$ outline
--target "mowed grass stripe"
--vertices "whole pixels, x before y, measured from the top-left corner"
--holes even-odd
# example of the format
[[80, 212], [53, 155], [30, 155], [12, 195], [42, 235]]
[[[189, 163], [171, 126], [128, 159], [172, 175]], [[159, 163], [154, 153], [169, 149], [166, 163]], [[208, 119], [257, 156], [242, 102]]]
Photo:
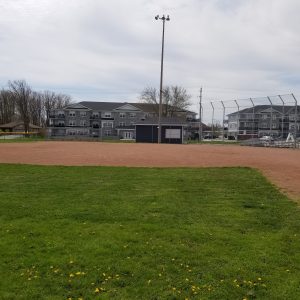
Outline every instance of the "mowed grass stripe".
[[32, 166], [25, 165], [0, 165], [0, 207], [1, 211], [0, 228], [1, 237], [0, 242], [1, 268], [0, 299], [211, 299], [300, 299], [300, 215], [299, 208], [276, 190], [259, 172], [248, 168], [222, 168], [190, 169], [83, 167]]

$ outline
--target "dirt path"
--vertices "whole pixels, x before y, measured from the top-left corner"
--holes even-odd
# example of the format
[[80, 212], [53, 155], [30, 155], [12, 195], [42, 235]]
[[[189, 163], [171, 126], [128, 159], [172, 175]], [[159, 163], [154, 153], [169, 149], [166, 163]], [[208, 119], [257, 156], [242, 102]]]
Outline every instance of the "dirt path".
[[135, 144], [109, 143], [85, 142], [56, 142], [51, 142], [15, 143], [0, 144], [0, 163], [16, 163], [50, 165], [91, 165], [114, 166], [131, 166], [184, 167], [201, 167], [242, 166], [247, 166], [260, 169], [270, 180], [295, 199], [300, 200], [300, 150], [244, 147], [232, 145], [199, 145]]

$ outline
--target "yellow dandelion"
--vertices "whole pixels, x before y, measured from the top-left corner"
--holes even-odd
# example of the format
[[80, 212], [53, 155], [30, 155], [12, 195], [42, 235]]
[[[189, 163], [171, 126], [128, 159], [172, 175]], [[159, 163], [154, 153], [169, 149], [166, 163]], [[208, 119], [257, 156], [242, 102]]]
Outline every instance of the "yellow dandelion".
[[74, 274], [78, 275], [76, 276], [81, 275], [81, 272], [79, 271]]
[[158, 274], [160, 278], [162, 275], [161, 273]]
[[72, 272], [69, 276], [70, 277], [74, 277], [75, 276]]
[[258, 280], [261, 281], [263, 279], [259, 277]]
[[69, 262], [69, 264], [73, 264], [74, 263], [71, 259]]
[[151, 280], [148, 280], [148, 284], [152, 283], [151, 282]]
[[99, 291], [101, 290], [97, 287], [94, 292], [97, 293], [101, 292]]

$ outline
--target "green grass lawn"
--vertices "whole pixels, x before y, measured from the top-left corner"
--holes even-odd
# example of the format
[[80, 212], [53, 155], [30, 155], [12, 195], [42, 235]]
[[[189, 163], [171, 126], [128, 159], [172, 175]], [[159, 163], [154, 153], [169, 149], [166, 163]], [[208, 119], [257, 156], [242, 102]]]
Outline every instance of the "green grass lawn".
[[257, 171], [246, 168], [171, 169], [88, 167], [65, 167], [10, 165], [0, 165], [0, 267], [1, 271], [0, 290], [0, 299], [242, 299], [300, 299], [300, 214], [299, 207], [281, 194]]

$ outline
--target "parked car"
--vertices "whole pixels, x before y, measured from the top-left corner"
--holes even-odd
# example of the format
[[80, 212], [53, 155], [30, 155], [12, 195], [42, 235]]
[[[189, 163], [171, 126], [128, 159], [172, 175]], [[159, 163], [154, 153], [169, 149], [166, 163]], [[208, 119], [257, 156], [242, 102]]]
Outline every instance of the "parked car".
[[271, 136], [261, 136], [263, 137], [259, 138], [259, 140], [264, 141], [274, 141], [274, 138]]

